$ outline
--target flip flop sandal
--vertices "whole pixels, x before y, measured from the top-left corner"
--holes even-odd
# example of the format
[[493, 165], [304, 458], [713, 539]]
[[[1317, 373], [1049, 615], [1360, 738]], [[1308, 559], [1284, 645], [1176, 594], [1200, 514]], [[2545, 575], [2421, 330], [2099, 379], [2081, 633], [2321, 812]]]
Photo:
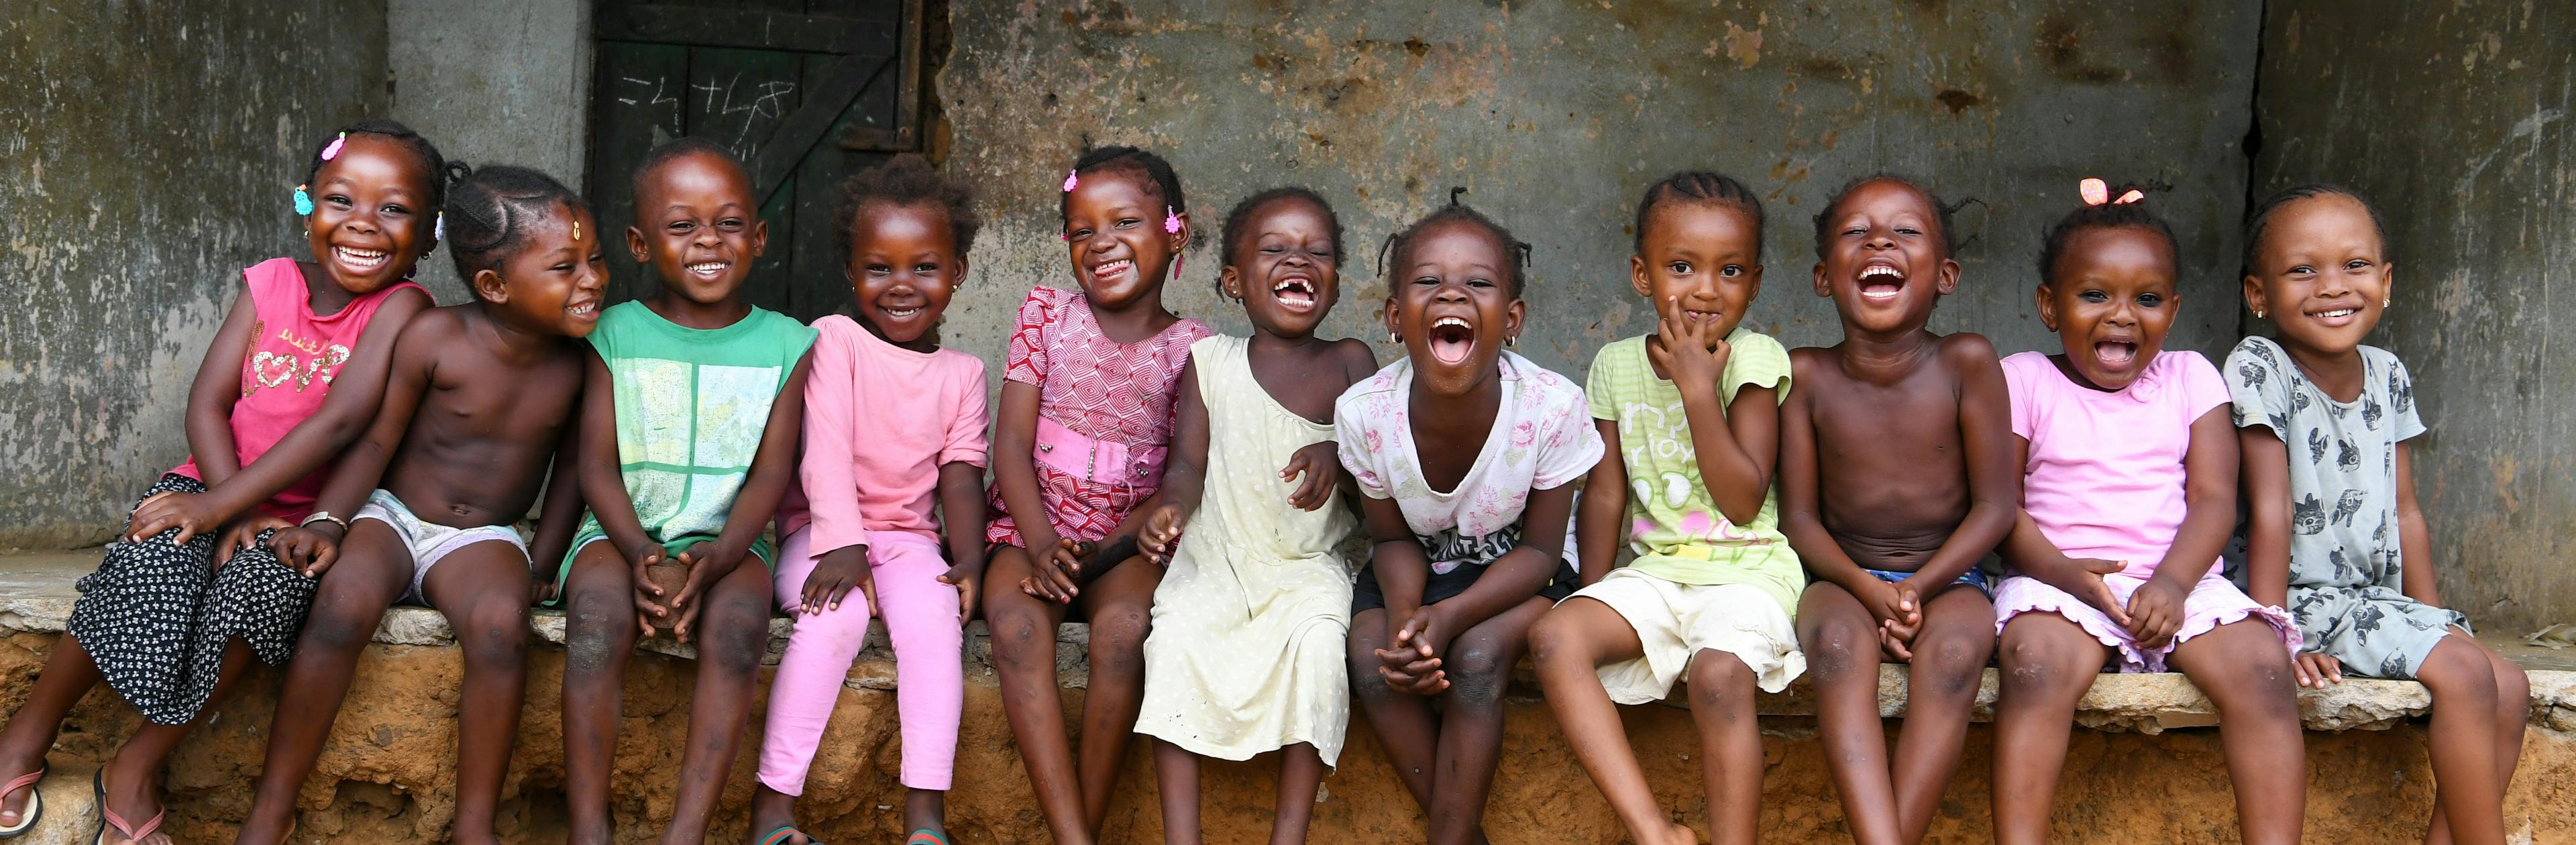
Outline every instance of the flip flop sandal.
[[928, 829], [921, 829], [913, 832], [904, 845], [952, 845], [942, 834]]
[[759, 841], [759, 845], [784, 845], [791, 836], [806, 836], [809, 845], [825, 845], [819, 840], [815, 839], [797, 828], [792, 824], [779, 826], [762, 837]]
[[166, 818], [166, 808], [152, 817], [139, 827], [134, 826], [109, 808], [104, 787], [103, 768], [94, 774], [94, 794], [101, 819], [98, 831], [94, 837], [92, 845], [106, 845], [106, 836], [111, 828], [130, 842], [138, 842], [158, 831]]
[[[43, 805], [41, 789], [31, 789], [17, 825], [0, 829], [0, 839], [14, 838], [30, 832], [42, 816]], [[47, 775], [48, 767], [40, 766], [36, 771], [13, 779], [0, 788], [0, 800], [4, 800], [7, 795], [38, 785]]]

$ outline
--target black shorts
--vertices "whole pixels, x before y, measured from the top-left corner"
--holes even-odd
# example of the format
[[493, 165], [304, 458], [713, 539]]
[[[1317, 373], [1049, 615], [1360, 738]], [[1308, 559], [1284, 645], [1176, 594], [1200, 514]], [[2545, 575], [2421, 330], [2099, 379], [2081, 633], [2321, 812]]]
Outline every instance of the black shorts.
[[[1432, 573], [1426, 581], [1421, 605], [1428, 606], [1452, 598], [1464, 592], [1488, 570], [1489, 564], [1462, 564], [1447, 574]], [[1386, 607], [1372, 563], [1358, 573], [1353, 595], [1353, 613]], [[1559, 602], [1579, 587], [1579, 575], [1576, 569], [1560, 555], [1557, 570], [1534, 595]]]

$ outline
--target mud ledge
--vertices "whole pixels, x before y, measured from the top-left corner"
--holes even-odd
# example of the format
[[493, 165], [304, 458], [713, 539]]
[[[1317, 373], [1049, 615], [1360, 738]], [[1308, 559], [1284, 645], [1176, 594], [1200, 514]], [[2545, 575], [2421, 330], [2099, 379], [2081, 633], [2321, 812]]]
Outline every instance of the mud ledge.
[[[386, 616], [303, 802], [301, 842], [369, 838], [394, 841], [441, 838], [452, 816], [455, 685], [462, 664], [443, 616], [423, 608], [397, 608]], [[2101, 676], [2084, 699], [2059, 801], [2059, 834], [2070, 841], [2225, 841], [2234, 839], [2233, 814], [2209, 700], [2179, 674]], [[2353, 681], [2300, 695], [2311, 767], [2310, 836], [2391, 840], [2416, 838], [2431, 801], [2421, 722], [2430, 698], [2413, 682]], [[817, 835], [837, 840], [901, 835], [892, 655], [879, 628], [852, 671], [809, 784], [803, 813]], [[1487, 821], [1495, 842], [1618, 841], [1618, 826], [1570, 756], [1525, 669], [1508, 716], [1506, 762]], [[172, 828], [184, 842], [226, 840], [246, 809], [277, 694], [277, 672], [259, 671], [174, 757], [170, 778]], [[630, 670], [614, 801], [625, 841], [642, 841], [671, 810], [671, 777], [685, 732], [692, 649], [666, 640], [648, 640]], [[967, 643], [968, 694], [949, 820], [962, 842], [1046, 842], [1000, 710], [984, 625], [974, 624]], [[2521, 842], [2576, 837], [2576, 820], [2562, 809], [2576, 801], [2576, 673], [2561, 656], [2533, 654], [2531, 734], [2508, 810]], [[501, 827], [512, 841], [560, 841], [562, 615], [538, 611], [528, 694]], [[1846, 837], [1812, 729], [1812, 701], [1803, 682], [1758, 702], [1766, 738], [1765, 838]], [[0, 557], [0, 707], [23, 702], [73, 603], [72, 582], [95, 565], [95, 552]], [[1356, 717], [1350, 743], [1315, 812], [1315, 835], [1386, 842], [1419, 837], [1419, 817]], [[103, 689], [79, 706], [54, 748], [45, 829], [27, 842], [82, 841], [93, 825], [86, 776], [133, 724]], [[1693, 824], [1703, 823], [1695, 735], [1678, 694], [1663, 707], [1629, 708], [1624, 718], [1665, 806]], [[1207, 767], [1203, 800], [1213, 841], [1258, 841], [1266, 835], [1272, 766], [1267, 759]], [[1936, 842], [1987, 838], [1986, 730], [1978, 726], [1933, 831]], [[1160, 841], [1149, 753], [1131, 752], [1106, 834], [1110, 841]], [[718, 842], [744, 838], [758, 730], [757, 715], [722, 802]], [[1059, 629], [1059, 668], [1067, 705], [1077, 707], [1087, 679], [1082, 625]], [[1883, 669], [1879, 709], [1890, 718], [1905, 713], [1904, 669]], [[1990, 720], [1998, 675], [1989, 669], [1978, 693], [1975, 721]], [[775, 619], [769, 651], [773, 663], [792, 622]], [[2138, 804], [2139, 794], [2162, 794], [2189, 807]]]

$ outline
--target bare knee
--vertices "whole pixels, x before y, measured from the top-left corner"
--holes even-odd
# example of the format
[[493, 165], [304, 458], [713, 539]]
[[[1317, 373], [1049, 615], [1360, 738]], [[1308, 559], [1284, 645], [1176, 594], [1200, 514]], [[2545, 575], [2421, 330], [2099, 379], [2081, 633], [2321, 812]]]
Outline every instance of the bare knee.
[[742, 596], [731, 596], [714, 602], [707, 610], [705, 637], [701, 647], [701, 659], [710, 660], [715, 667], [729, 675], [749, 676], [756, 672], [768, 640], [766, 601]]
[[1507, 687], [1514, 655], [1500, 644], [1485, 640], [1453, 644], [1451, 654], [1444, 656], [1442, 667], [1451, 684], [1446, 693], [1447, 700], [1453, 706], [1488, 708], [1498, 706]]
[[2290, 661], [2286, 651], [2272, 647], [2255, 653], [2231, 656], [2210, 673], [2213, 677], [2195, 677], [2191, 680], [2218, 705], [2223, 719], [2286, 720], [2295, 725], [2298, 719], [2297, 698]]
[[1121, 604], [1095, 611], [1090, 621], [1089, 654], [1093, 673], [1119, 678], [1141, 676], [1143, 669], [1142, 645], [1150, 627], [1150, 617], [1147, 607], [1136, 604]]
[[1737, 710], [1750, 703], [1757, 679], [1751, 669], [1735, 654], [1704, 648], [1695, 654], [1688, 665], [1686, 685], [1693, 708], [1720, 708], [1721, 712]]
[[346, 653], [362, 647], [371, 641], [374, 630], [382, 615], [380, 610], [371, 612], [361, 601], [336, 600], [315, 603], [307, 614], [299, 648], [335, 653]]
[[567, 599], [566, 650], [567, 675], [584, 675], [605, 671], [630, 646], [637, 622], [630, 592], [615, 585], [590, 585], [578, 589]]
[[1590, 643], [1586, 642], [1579, 625], [1573, 623], [1568, 616], [1560, 613], [1551, 613], [1544, 616], [1531, 628], [1528, 636], [1531, 659], [1537, 664], [1547, 665], [1559, 660], [1590, 659]]
[[2007, 639], [2003, 649], [2001, 686], [2003, 695], [2010, 699], [2020, 699], [2032, 696], [2050, 696], [2081, 695], [2099, 673], [2099, 665], [2086, 665], [2090, 656], [2074, 644], [2042, 637], [2016, 637]]
[[1953, 695], [1973, 692], [1982, 679], [1984, 667], [1991, 650], [1990, 639], [1982, 643], [1974, 635], [1952, 634], [1931, 638], [1926, 642], [1918, 642], [1914, 654], [1910, 676], [1931, 681], [1935, 690]]
[[2528, 718], [2530, 699], [2530, 683], [2525, 671], [2518, 666], [2498, 659], [2492, 661], [2495, 665], [2495, 684], [2497, 692], [2497, 710], [2500, 718], [2508, 724], [2519, 724]]
[[1811, 672], [1821, 681], [1830, 682], [1846, 678], [1862, 667], [1868, 657], [1874, 657], [1878, 647], [1875, 629], [1866, 629], [1856, 621], [1848, 618], [1825, 618], [1812, 623], [1803, 639]]
[[1004, 605], [992, 607], [987, 620], [993, 658], [999, 667], [1006, 671], [1025, 668], [1041, 659], [1051, 668], [1054, 658], [1054, 626], [1041, 614], [1031, 608]]
[[524, 657], [529, 636], [527, 607], [516, 601], [496, 600], [481, 601], [450, 622], [457, 631], [469, 663], [491, 663], [516, 664]]

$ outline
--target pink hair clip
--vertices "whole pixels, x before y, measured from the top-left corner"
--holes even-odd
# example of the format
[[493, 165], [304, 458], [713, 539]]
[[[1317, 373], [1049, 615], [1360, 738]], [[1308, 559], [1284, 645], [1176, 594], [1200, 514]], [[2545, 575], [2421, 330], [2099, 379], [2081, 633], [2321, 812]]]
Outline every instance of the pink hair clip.
[[1071, 170], [1068, 174], [1062, 185], [1062, 191], [1069, 192], [1075, 190], [1079, 183], [1078, 174], [1078, 170]]
[[1171, 207], [1167, 205], [1167, 215], [1163, 225], [1164, 230], [1168, 233], [1176, 234], [1181, 231], [1182, 221]]
[[345, 143], [346, 133], [342, 131], [334, 140], [322, 150], [319, 156], [321, 160], [328, 161], [333, 160], [342, 150]]
[[2110, 198], [2107, 183], [2100, 178], [2086, 178], [2080, 182], [2079, 189], [2082, 199], [2087, 205], [2096, 206], [2107, 204], [2129, 204], [2141, 201], [2145, 197], [2141, 191], [2134, 189], [2128, 190], [2116, 199]]

